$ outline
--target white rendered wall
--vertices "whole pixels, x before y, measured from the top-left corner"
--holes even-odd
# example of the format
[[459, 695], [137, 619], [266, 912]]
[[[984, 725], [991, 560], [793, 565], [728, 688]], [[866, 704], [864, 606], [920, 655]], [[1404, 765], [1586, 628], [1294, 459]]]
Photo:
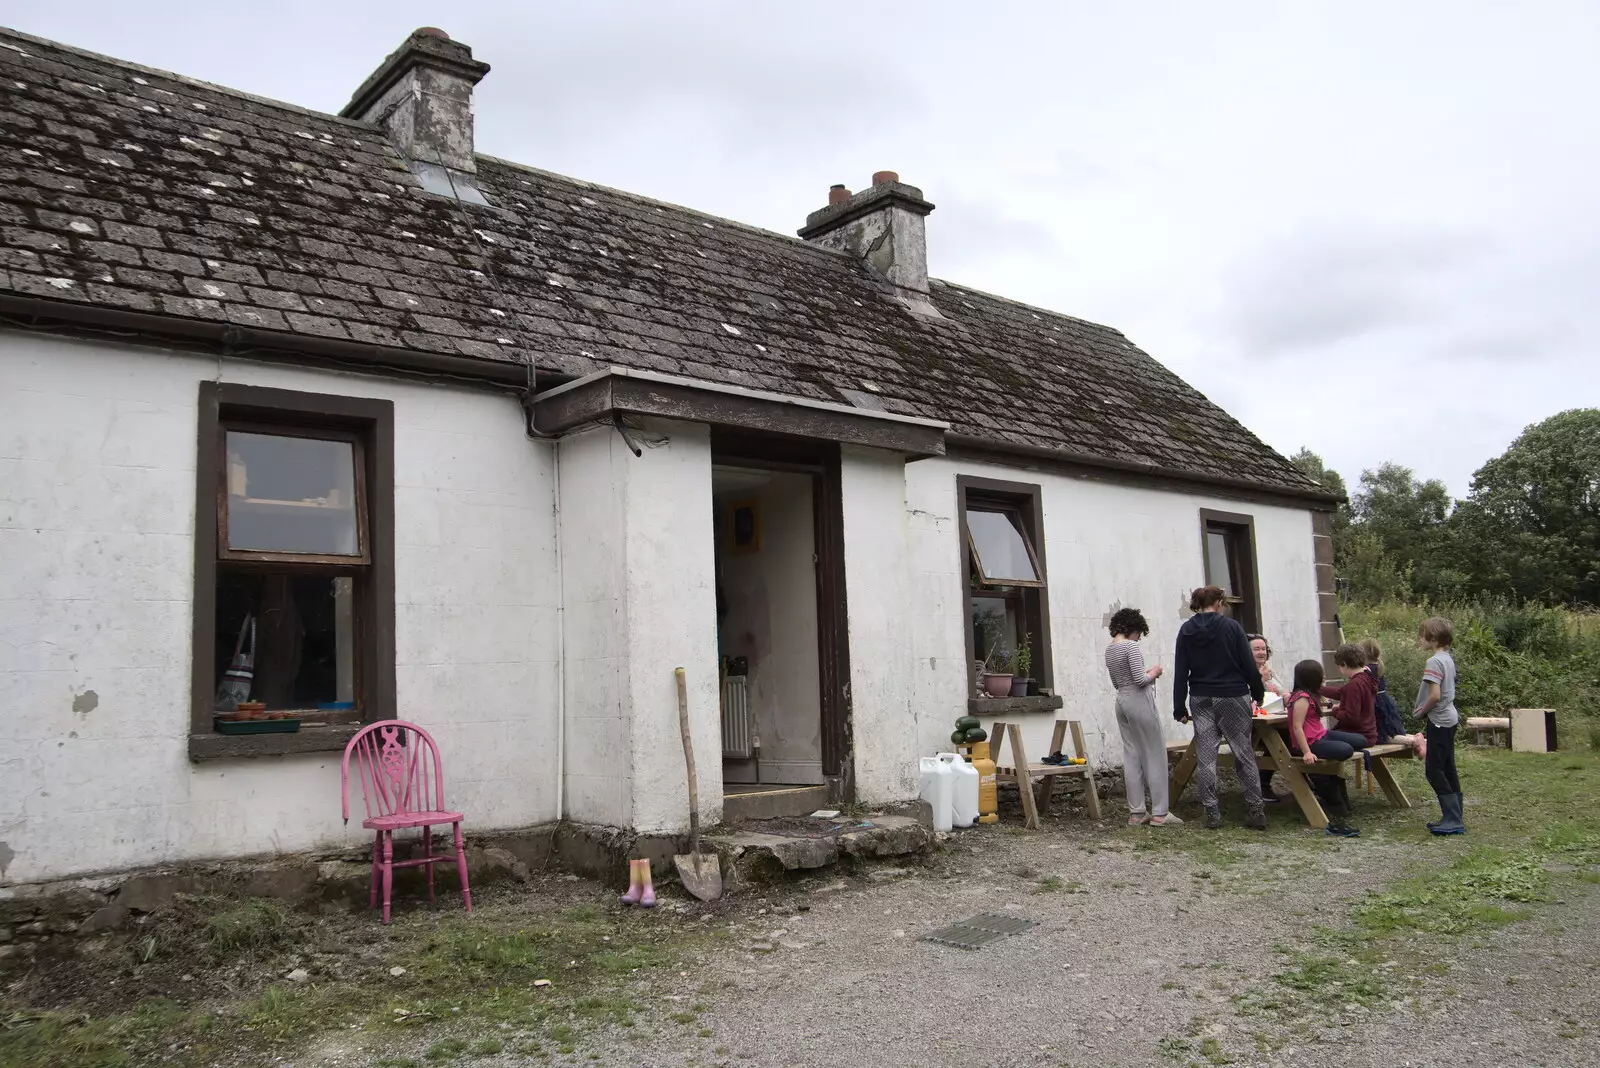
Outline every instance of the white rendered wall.
[[[908, 598], [912, 581], [918, 578], [909, 560], [907, 472], [910, 468], [898, 454], [848, 446], [842, 450], [841, 489], [849, 644], [853, 760], [858, 798], [869, 804], [912, 797], [917, 793], [916, 756], [936, 751], [922, 745], [916, 710], [924, 672], [935, 670], [916, 658], [921, 649], [912, 642], [919, 624]], [[919, 607], [928, 591], [918, 591]], [[952, 683], [952, 696], [960, 689]]]
[[[723, 655], [749, 658], [748, 698], [761, 742], [760, 781], [765, 783], [822, 784], [821, 723], [813, 486], [812, 475], [772, 472], [768, 483], [745, 492], [733, 492], [717, 497], [717, 535], [723, 548], [722, 583], [729, 614], [723, 621]], [[731, 502], [755, 500], [760, 512], [761, 544], [757, 552], [735, 554], [727, 552], [726, 509]]]
[[[1177, 629], [1188, 616], [1187, 596], [1203, 579], [1199, 511], [1206, 508], [1254, 516], [1262, 614], [1279, 669], [1321, 655], [1310, 514], [1307, 510], [1126, 486], [978, 463], [931, 459], [904, 464], [880, 451], [846, 450], [843, 469], [854, 742], [858, 787], [867, 802], [914, 796], [916, 758], [947, 749], [955, 718], [966, 714], [969, 689], [965, 635], [969, 622], [965, 559], [958, 542], [956, 476], [962, 474], [1042, 486], [1054, 685], [1066, 702], [1061, 713], [1018, 715], [1031, 760], [1045, 755], [1056, 715], [1082, 720], [1092, 761], [1099, 766], [1122, 764], [1111, 686], [1102, 663], [1109, 615], [1121, 606], [1139, 607], [1153, 628], [1145, 649], [1148, 663], [1170, 665]], [[1186, 738], [1190, 729], [1170, 720], [1171, 681], [1163, 679], [1155, 689], [1169, 738]]]
[[631, 827], [642, 832], [675, 832], [687, 828], [687, 786], [679, 723], [674, 668], [685, 667], [703, 824], [720, 820], [722, 791], [716, 655], [713, 516], [709, 431], [704, 425], [651, 422], [638, 433], [643, 455], [635, 458], [614, 428], [599, 428], [561, 439], [560, 456], [562, 570], [567, 608], [563, 625], [566, 657], [567, 816], [575, 820]]
[[[911, 625], [918, 674], [917, 721], [918, 755], [947, 748], [954, 719], [967, 713], [965, 631], [969, 626], [965, 563], [958, 544], [956, 477], [960, 473], [1042, 487], [1054, 687], [1066, 702], [1059, 714], [1019, 716], [1031, 760], [1046, 755], [1055, 716], [1082, 720], [1092, 763], [1120, 766], [1123, 755], [1114, 713], [1114, 692], [1102, 662], [1110, 613], [1123, 606], [1139, 607], [1153, 630], [1144, 642], [1146, 663], [1170, 666], [1178, 628], [1191, 614], [1187, 606], [1191, 590], [1204, 582], [1199, 510], [1211, 509], [1253, 516], [1263, 625], [1274, 647], [1274, 665], [1282, 668], [1304, 658], [1321, 657], [1310, 511], [1123, 485], [974, 463], [932, 459], [906, 465], [907, 503], [911, 542]], [[1171, 720], [1171, 680], [1163, 678], [1154, 689], [1169, 739], [1187, 738], [1191, 729]]]
[[365, 838], [339, 819], [339, 752], [191, 764], [188, 758], [198, 388], [203, 379], [389, 400], [395, 405], [396, 677], [399, 714], [427, 726], [443, 748], [448, 803], [468, 814], [467, 831], [524, 825], [554, 818], [556, 802], [557, 593], [551, 445], [526, 441], [519, 405], [504, 395], [381, 378], [298, 369], [0, 332], [0, 703], [0, 882], [24, 882], [179, 860], [307, 849]]

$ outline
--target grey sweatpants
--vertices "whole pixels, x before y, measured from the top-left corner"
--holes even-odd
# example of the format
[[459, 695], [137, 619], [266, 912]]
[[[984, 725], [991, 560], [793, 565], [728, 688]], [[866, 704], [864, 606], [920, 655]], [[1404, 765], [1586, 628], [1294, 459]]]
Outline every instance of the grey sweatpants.
[[1149, 815], [1163, 817], [1168, 813], [1169, 791], [1165, 742], [1151, 687], [1118, 691], [1115, 704], [1116, 716], [1123, 743], [1125, 783], [1129, 808], [1133, 814], [1146, 813], [1145, 798], [1147, 787], [1150, 800]]
[[1196, 774], [1202, 804], [1206, 809], [1217, 808], [1217, 760], [1220, 741], [1225, 739], [1233, 754], [1235, 771], [1244, 788], [1247, 807], [1251, 812], [1259, 811], [1263, 805], [1260, 775], [1253, 745], [1252, 701], [1249, 695], [1237, 697], [1189, 697], [1189, 710], [1195, 732], [1197, 765]]

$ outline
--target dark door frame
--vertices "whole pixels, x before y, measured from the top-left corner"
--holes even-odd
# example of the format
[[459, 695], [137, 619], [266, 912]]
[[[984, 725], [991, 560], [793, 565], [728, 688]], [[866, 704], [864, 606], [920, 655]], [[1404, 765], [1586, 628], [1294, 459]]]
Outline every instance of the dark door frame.
[[817, 604], [817, 649], [819, 669], [820, 727], [822, 771], [832, 796], [841, 801], [853, 799], [854, 789], [847, 592], [845, 576], [840, 447], [837, 443], [713, 428], [711, 438], [712, 464], [810, 473], [813, 487], [814, 550]]

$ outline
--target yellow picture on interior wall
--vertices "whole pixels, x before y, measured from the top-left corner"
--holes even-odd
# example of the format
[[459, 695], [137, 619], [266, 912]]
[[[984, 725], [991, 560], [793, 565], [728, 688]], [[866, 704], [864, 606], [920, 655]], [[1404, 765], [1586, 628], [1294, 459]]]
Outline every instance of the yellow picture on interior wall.
[[732, 502], [728, 507], [728, 552], [735, 554], [757, 553], [761, 547], [761, 524], [759, 502], [752, 500]]

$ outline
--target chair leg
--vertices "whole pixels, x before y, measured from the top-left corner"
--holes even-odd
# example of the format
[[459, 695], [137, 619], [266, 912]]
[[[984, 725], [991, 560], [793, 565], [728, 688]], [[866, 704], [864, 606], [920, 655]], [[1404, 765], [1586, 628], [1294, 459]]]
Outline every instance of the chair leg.
[[[422, 866], [426, 874], [428, 897], [430, 904], [435, 903], [436, 898], [434, 880], [434, 867], [432, 863], [427, 863]], [[433, 854], [433, 840], [431, 826], [423, 826], [424, 846], [424, 858], [431, 861]]]
[[375, 833], [372, 855], [371, 865], [369, 895], [369, 910], [377, 909], [378, 905], [378, 898], [383, 835], [380, 831]]
[[460, 880], [465, 911], [472, 912], [472, 905], [467, 866], [464, 850], [463, 839], [459, 822], [453, 824], [456, 861]]
[[383, 854], [381, 880], [382, 884], [382, 923], [386, 925], [390, 923], [391, 915], [392, 884], [393, 876], [393, 851], [392, 832], [382, 832], [382, 850]]

